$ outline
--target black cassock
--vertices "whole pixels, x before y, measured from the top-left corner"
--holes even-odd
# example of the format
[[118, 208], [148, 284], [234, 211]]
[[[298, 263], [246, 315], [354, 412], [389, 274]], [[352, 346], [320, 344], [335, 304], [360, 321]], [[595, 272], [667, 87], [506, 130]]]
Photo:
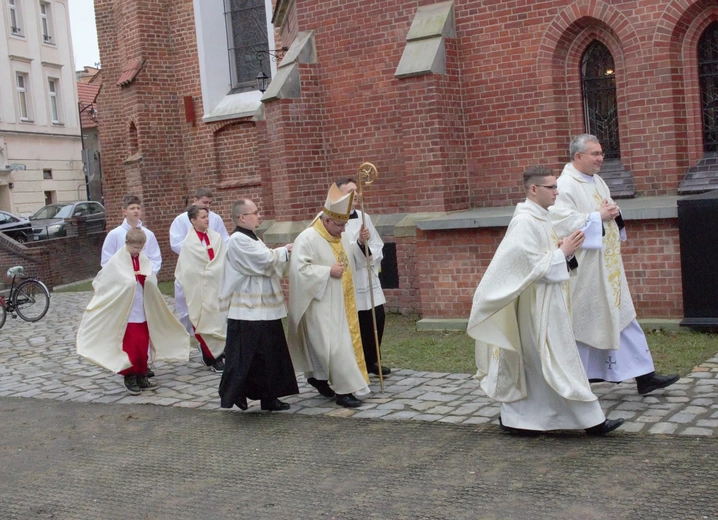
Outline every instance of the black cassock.
[[294, 369], [288, 349], [281, 319], [266, 321], [253, 321], [228, 319], [225, 353], [225, 367], [219, 387], [222, 408], [230, 408], [244, 397], [253, 400], [266, 400], [299, 393]]

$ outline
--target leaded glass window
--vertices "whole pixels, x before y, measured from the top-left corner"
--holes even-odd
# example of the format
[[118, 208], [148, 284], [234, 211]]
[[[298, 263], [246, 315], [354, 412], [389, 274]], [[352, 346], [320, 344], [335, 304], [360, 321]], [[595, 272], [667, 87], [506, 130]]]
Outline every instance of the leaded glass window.
[[261, 69], [269, 77], [271, 77], [271, 69], [268, 55], [258, 54], [258, 51], [268, 51], [268, 39], [265, 0], [224, 0], [227, 31], [232, 92], [240, 92], [256, 90], [256, 78]]
[[601, 143], [606, 159], [620, 158], [620, 147], [617, 102], [615, 79], [615, 67], [613, 58], [607, 47], [595, 39], [587, 48], [582, 58], [581, 73], [586, 132], [595, 135]]
[[718, 31], [718, 22], [713, 22], [702, 34], [698, 44], [699, 79], [700, 83], [703, 124], [704, 152], [718, 152]]

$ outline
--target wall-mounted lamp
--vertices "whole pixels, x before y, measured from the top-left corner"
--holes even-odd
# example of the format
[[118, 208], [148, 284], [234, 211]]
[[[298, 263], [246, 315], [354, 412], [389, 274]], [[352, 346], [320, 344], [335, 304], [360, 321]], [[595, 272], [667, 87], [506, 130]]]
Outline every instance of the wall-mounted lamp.
[[257, 88], [262, 94], [266, 91], [271, 80], [271, 78], [266, 75], [262, 69], [262, 65], [264, 58], [264, 54], [268, 55], [271, 60], [275, 62], [283, 57], [284, 55], [289, 49], [283, 46], [280, 49], [256, 51], [256, 57], [260, 64], [260, 73], [256, 76]]

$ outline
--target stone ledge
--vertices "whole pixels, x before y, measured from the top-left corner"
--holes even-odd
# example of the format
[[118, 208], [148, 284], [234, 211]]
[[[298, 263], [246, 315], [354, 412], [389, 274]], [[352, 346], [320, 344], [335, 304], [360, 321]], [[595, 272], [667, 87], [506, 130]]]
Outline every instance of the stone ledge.
[[[515, 206], [502, 206], [504, 207], [479, 208], [456, 212], [433, 218], [422, 219], [417, 222], [418, 228], [422, 230], [442, 230], [465, 229], [489, 227], [507, 227], [513, 215]], [[619, 200], [618, 202], [625, 220], [644, 220], [677, 218], [677, 201], [684, 197], [676, 196], [658, 196]]]

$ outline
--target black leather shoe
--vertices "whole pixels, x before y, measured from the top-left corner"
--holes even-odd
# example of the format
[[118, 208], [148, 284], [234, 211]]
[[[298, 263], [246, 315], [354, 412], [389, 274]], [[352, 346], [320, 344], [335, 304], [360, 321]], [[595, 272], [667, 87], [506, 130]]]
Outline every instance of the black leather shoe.
[[278, 411], [287, 410], [290, 408], [290, 404], [283, 402], [276, 398], [272, 398], [274, 399], [261, 400], [261, 409], [267, 411]]
[[307, 379], [307, 382], [317, 390], [322, 396], [327, 397], [334, 397], [335, 393], [329, 386], [327, 380], [318, 380], [312, 377]]
[[602, 423], [593, 427], [589, 428], [585, 430], [587, 434], [595, 436], [604, 435], [616, 429], [621, 426], [624, 422], [624, 418], [619, 418], [617, 419], [607, 419]]
[[520, 436], [531, 437], [535, 437], [540, 435], [540, 431], [516, 428], [503, 425], [501, 418], [499, 418], [499, 423], [500, 429], [509, 433]]
[[679, 380], [680, 376], [676, 374], [663, 376], [652, 372], [652, 373], [637, 377], [636, 379], [638, 395], [644, 395], [659, 389], [665, 388], [673, 384]]
[[[373, 364], [368, 370], [368, 372], [375, 375], [379, 375], [379, 371], [378, 364]], [[391, 370], [389, 367], [383, 366], [381, 367], [382, 373], [382, 375], [385, 376], [391, 374]]]
[[155, 377], [155, 374], [152, 370], [148, 368], [145, 375], [148, 378]]
[[242, 410], [246, 410], [248, 409], [248, 405], [247, 398], [243, 396], [239, 398], [238, 398], [235, 404]]
[[336, 394], [336, 404], [348, 408], [356, 408], [361, 406], [361, 401], [354, 397], [350, 392], [349, 394]]

